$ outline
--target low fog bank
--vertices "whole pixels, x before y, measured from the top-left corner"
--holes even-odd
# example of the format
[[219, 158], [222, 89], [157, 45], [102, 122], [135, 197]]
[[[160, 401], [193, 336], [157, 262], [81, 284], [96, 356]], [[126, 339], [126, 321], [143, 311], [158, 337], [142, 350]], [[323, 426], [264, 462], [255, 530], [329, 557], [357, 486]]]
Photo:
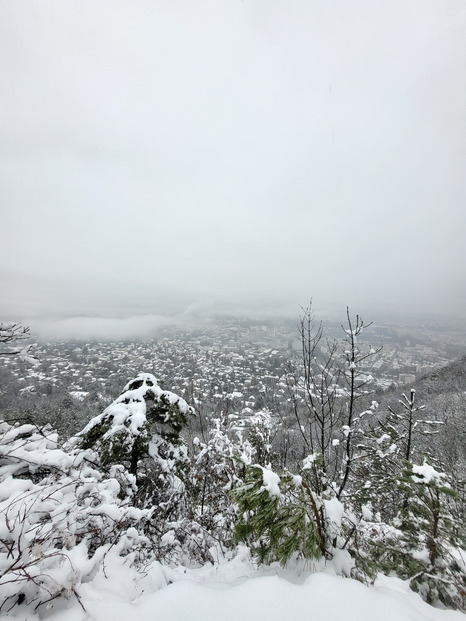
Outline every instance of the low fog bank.
[[[411, 296], [392, 297], [389, 301], [377, 293], [384, 283], [374, 283], [370, 293], [360, 287], [342, 289], [330, 283], [325, 287], [321, 283], [309, 281], [298, 284], [291, 278], [272, 288], [249, 282], [247, 278], [238, 286], [229, 288], [227, 280], [221, 288], [203, 290], [194, 282], [188, 287], [152, 281], [146, 275], [144, 280], [135, 274], [134, 279], [124, 281], [117, 278], [72, 277], [66, 278], [54, 278], [4, 270], [0, 270], [0, 321], [18, 321], [30, 326], [35, 339], [79, 339], [122, 340], [152, 338], [163, 328], [195, 329], [229, 316], [271, 319], [298, 319], [302, 311], [312, 299], [316, 319], [344, 322], [347, 305], [352, 313], [361, 315], [365, 322], [382, 323], [388, 321], [435, 321], [446, 326], [462, 327], [462, 310], [465, 305], [458, 290], [454, 304], [450, 295], [444, 297], [451, 302], [442, 306], [442, 296], [422, 301], [414, 288]], [[413, 298], [419, 303], [413, 305]]]
[[[38, 319], [24, 320], [22, 324], [30, 327], [33, 339], [41, 341], [91, 341], [129, 341], [144, 340], [158, 337], [165, 328], [182, 333], [205, 329], [211, 329], [221, 324], [225, 319], [240, 318], [266, 321], [272, 319], [291, 324], [294, 320], [297, 329], [299, 318], [303, 309], [297, 305], [293, 312], [287, 313], [256, 311], [258, 312], [229, 312], [225, 309], [210, 313], [196, 304], [196, 310], [192, 309], [172, 315], [161, 315], [149, 314], [120, 317], [77, 316], [59, 319]], [[465, 330], [460, 321], [452, 320], [445, 316], [422, 314], [386, 313], [388, 314], [372, 313], [366, 309], [349, 309], [353, 317], [358, 313], [366, 324], [373, 323], [377, 325], [392, 324], [404, 325], [409, 333], [409, 326], [415, 327], [420, 324], [430, 325], [433, 329], [446, 330]], [[326, 312], [315, 312], [315, 320], [337, 324], [344, 324], [346, 317], [346, 307]]]
[[149, 338], [153, 337], [160, 328], [179, 325], [179, 319], [154, 315], [144, 315], [122, 318], [100, 317], [87, 317], [79, 316], [56, 320], [34, 319], [28, 323], [33, 334], [42, 340], [92, 340], [119, 341]]
[[130, 315], [125, 317], [77, 316], [62, 318], [38, 318], [24, 319], [23, 324], [28, 325], [34, 338], [41, 340], [90, 340], [113, 341], [142, 340], [156, 337], [162, 329], [167, 328], [183, 331], [191, 331], [213, 326], [229, 317], [247, 317], [253, 319], [261, 318], [265, 319], [274, 318], [293, 319], [299, 316], [300, 310], [298, 306], [288, 314], [285, 307], [271, 311], [263, 308], [235, 308], [226, 304], [217, 306], [198, 303], [192, 303], [187, 309], [170, 315], [152, 314]]

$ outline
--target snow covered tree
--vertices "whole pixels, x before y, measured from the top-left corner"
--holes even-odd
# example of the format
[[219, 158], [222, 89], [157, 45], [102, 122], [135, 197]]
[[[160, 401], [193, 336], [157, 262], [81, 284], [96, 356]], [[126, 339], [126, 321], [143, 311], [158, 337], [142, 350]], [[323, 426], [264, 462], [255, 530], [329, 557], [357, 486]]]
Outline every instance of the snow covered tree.
[[356, 476], [360, 481], [353, 498], [362, 505], [360, 522], [355, 527], [350, 545], [360, 568], [373, 577], [377, 572], [394, 573], [410, 582], [413, 589], [418, 591], [427, 602], [452, 607], [461, 607], [461, 593], [466, 587], [466, 545], [463, 512], [457, 501], [461, 485], [446, 473], [431, 455], [422, 454], [419, 445], [424, 436], [437, 432], [439, 422], [418, 418], [424, 407], [415, 404], [415, 390], [411, 389], [409, 398], [404, 393], [399, 402], [402, 408], [400, 413], [390, 407], [385, 418], [381, 418], [367, 432], [358, 452]]
[[[301, 447], [301, 458], [295, 453], [294, 462], [283, 469], [272, 470], [270, 465], [254, 464], [247, 468], [246, 481], [232, 493], [239, 506], [239, 520], [236, 527], [237, 539], [247, 541], [261, 562], [277, 560], [285, 564], [294, 554], [306, 558], [331, 558], [337, 548], [345, 548], [348, 542], [348, 527], [344, 525], [344, 519], [351, 525], [354, 520], [349, 500], [354, 487], [355, 460], [357, 443], [365, 428], [364, 417], [373, 415], [375, 407], [366, 408], [362, 406], [363, 398], [367, 398], [372, 377], [360, 367], [378, 352], [368, 345], [360, 344], [359, 339], [366, 326], [360, 317], [352, 318], [348, 310], [343, 344], [324, 339], [322, 325], [315, 325], [310, 305], [300, 319], [299, 330], [302, 351], [299, 362], [291, 365], [286, 379], [294, 423], [287, 423]], [[274, 480], [273, 493], [268, 485]]]
[[[142, 373], [126, 384], [122, 393], [103, 413], [93, 418], [83, 430], [70, 443], [83, 449], [94, 449], [100, 464], [105, 467], [120, 465], [136, 478], [137, 490], [133, 503], [140, 508], [158, 507], [149, 533], [155, 541], [161, 543], [164, 533], [172, 527], [173, 523], [186, 517], [186, 494], [185, 481], [187, 477], [188, 462], [187, 447], [180, 433], [194, 410], [180, 397], [169, 391], [162, 390], [153, 375]], [[160, 556], [166, 554], [162, 549]]]
[[285, 566], [291, 558], [314, 560], [321, 558], [331, 558], [334, 544], [341, 530], [341, 521], [344, 511], [343, 506], [335, 496], [324, 498], [315, 493], [303, 477], [284, 471], [279, 475], [269, 468], [254, 465], [247, 467], [245, 482], [233, 491], [232, 495], [239, 508], [235, 534], [236, 540], [246, 542], [260, 563], [270, 563], [276, 561]]
[[[301, 459], [307, 459], [310, 481], [313, 490], [320, 493], [330, 487], [338, 498], [342, 497], [349, 482], [353, 467], [354, 449], [361, 429], [362, 419], [368, 410], [358, 409], [359, 401], [368, 395], [372, 376], [361, 370], [361, 363], [366, 363], [380, 351], [360, 344], [359, 339], [367, 326], [358, 314], [354, 320], [347, 309], [347, 324], [343, 327], [344, 339], [343, 351], [339, 342], [325, 339], [322, 324], [315, 325], [312, 308], [308, 305], [300, 319], [299, 332], [301, 344], [301, 355], [298, 362], [291, 364], [287, 380], [289, 397], [295, 421], [296, 438], [300, 440], [303, 448]], [[300, 466], [298, 461], [292, 469]]]
[[420, 418], [419, 413], [425, 410], [425, 406], [416, 404], [416, 392], [412, 388], [408, 397], [404, 393], [399, 401], [401, 409], [398, 413], [390, 406], [385, 414], [380, 414], [377, 419], [372, 418], [357, 448], [357, 458], [355, 466], [356, 487], [354, 491], [355, 496], [362, 504], [371, 503], [384, 521], [389, 521], [399, 512], [400, 506], [404, 501], [401, 488], [393, 484], [401, 474], [406, 464], [421, 459], [427, 453], [419, 448], [423, 437], [438, 433], [441, 422]]
[[100, 464], [104, 467], [120, 465], [136, 478], [136, 492], [131, 502], [140, 509], [152, 509], [151, 519], [145, 523], [144, 532], [151, 542], [157, 558], [173, 564], [200, 561], [211, 560], [209, 549], [211, 544], [192, 510], [192, 482], [191, 466], [186, 443], [180, 434], [194, 411], [181, 397], [160, 387], [152, 374], [140, 373], [135, 379], [127, 383], [121, 395], [101, 414], [93, 418], [85, 428], [70, 442], [82, 449], [93, 449]]
[[141, 461], [150, 458], [159, 465], [163, 472], [171, 472], [181, 463], [186, 461], [186, 447], [180, 434], [193, 410], [182, 398], [169, 391], [162, 390], [152, 374], [141, 373], [124, 387], [122, 394], [101, 414], [93, 418], [76, 437], [81, 449], [92, 448], [99, 454], [102, 465], [123, 464], [134, 475], [140, 475]]
[[456, 484], [448, 475], [426, 461], [421, 466], [407, 461], [399, 479], [395, 482], [405, 500], [398, 515], [392, 522], [393, 528], [386, 531], [384, 537], [376, 539], [373, 543], [372, 556], [376, 561], [377, 569], [386, 573], [394, 572], [401, 578], [409, 581], [411, 588], [419, 593], [430, 604], [464, 609], [464, 593], [466, 589], [466, 529], [461, 515], [454, 515], [456, 491]]

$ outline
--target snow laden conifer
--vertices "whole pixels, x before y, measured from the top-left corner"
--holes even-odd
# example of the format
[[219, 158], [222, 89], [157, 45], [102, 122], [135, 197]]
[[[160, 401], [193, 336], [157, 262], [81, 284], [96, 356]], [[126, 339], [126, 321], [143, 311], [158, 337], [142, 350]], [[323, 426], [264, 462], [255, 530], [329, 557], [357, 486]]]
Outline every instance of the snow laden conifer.
[[327, 547], [323, 508], [319, 499], [300, 476], [294, 476], [288, 472], [283, 472], [280, 476], [271, 469], [257, 465], [252, 465], [246, 469], [245, 483], [233, 491], [232, 495], [238, 506], [239, 517], [236, 525], [235, 534], [236, 541], [246, 542], [259, 562], [269, 564], [277, 560], [284, 567], [291, 558], [318, 559], [327, 555]]
[[435, 606], [464, 609], [464, 595], [466, 588], [466, 535], [462, 509], [458, 510], [457, 484], [431, 459], [420, 464], [405, 461], [402, 470], [392, 483], [399, 493], [401, 500], [399, 511], [395, 517], [388, 522], [377, 520], [368, 526], [367, 521], [359, 526], [363, 531], [361, 539], [362, 547], [366, 555], [366, 568], [373, 571], [396, 575], [409, 582], [411, 588], [419, 593], [425, 601]]
[[98, 454], [103, 465], [116, 464], [124, 464], [132, 474], [137, 475], [143, 459], [151, 458], [165, 472], [172, 472], [179, 463], [186, 461], [186, 448], [180, 434], [193, 410], [182, 398], [169, 391], [162, 390], [153, 374], [141, 373], [124, 387], [122, 394], [101, 414], [92, 419], [78, 435], [80, 448], [93, 448]]
[[403, 394], [399, 402], [401, 409], [398, 413], [392, 408], [367, 431], [363, 445], [359, 446], [356, 475], [359, 485], [355, 490], [355, 501], [361, 503], [361, 516], [351, 545], [358, 565], [365, 573], [374, 577], [378, 572], [393, 573], [410, 582], [411, 587], [430, 603], [455, 608], [464, 608], [463, 594], [466, 587], [466, 534], [464, 522], [464, 509], [460, 500], [461, 484], [446, 473], [438, 460], [420, 447], [424, 437], [436, 432], [440, 423], [418, 417], [425, 407], [416, 405], [414, 388], [408, 396]]
[[406, 500], [399, 515], [393, 522], [399, 528], [400, 534], [388, 542], [388, 549], [383, 559], [386, 568], [396, 572], [400, 577], [409, 580], [411, 588], [419, 593], [429, 604], [465, 609], [464, 594], [466, 590], [466, 532], [463, 512], [457, 513], [456, 499], [458, 495], [456, 489], [457, 485], [450, 476], [440, 470], [441, 466], [430, 457], [430, 463], [426, 460], [421, 464], [406, 462], [398, 482], [403, 495]]
[[183, 467], [188, 461], [186, 445], [180, 434], [193, 410], [181, 397], [169, 391], [165, 391], [159, 386], [155, 377], [151, 374], [141, 373], [125, 386], [121, 395], [99, 415], [93, 418], [74, 441], [83, 449], [92, 448], [98, 455], [98, 459], [103, 466], [121, 464], [136, 478], [138, 487], [138, 506], [150, 506], [161, 503], [163, 496], [174, 494], [179, 496], [184, 489], [180, 477]]
[[395, 411], [392, 407], [388, 407], [387, 411], [372, 419], [357, 447], [357, 458], [355, 466], [355, 474], [358, 485], [355, 491], [355, 498], [363, 504], [374, 504], [382, 520], [388, 521], [396, 515], [405, 500], [401, 489], [395, 484], [406, 463], [410, 463], [414, 459], [422, 460], [422, 454], [420, 450], [420, 442], [424, 436], [437, 432], [440, 422], [420, 418], [419, 414], [425, 410], [425, 405], [417, 405], [415, 389], [411, 389], [408, 397], [405, 393], [399, 401], [400, 411]]
[[120, 464], [135, 477], [136, 489], [133, 502], [138, 508], [151, 510], [151, 519], [144, 525], [144, 532], [152, 543], [155, 555], [159, 559], [172, 564], [190, 563], [194, 560], [201, 562], [211, 558], [209, 551], [210, 542], [193, 514], [190, 495], [192, 491], [190, 470], [191, 466], [186, 443], [180, 434], [194, 411], [181, 396], [162, 389], [153, 374], [141, 373], [124, 387], [122, 394], [100, 415], [92, 419], [73, 441], [83, 449], [93, 449], [103, 467]]

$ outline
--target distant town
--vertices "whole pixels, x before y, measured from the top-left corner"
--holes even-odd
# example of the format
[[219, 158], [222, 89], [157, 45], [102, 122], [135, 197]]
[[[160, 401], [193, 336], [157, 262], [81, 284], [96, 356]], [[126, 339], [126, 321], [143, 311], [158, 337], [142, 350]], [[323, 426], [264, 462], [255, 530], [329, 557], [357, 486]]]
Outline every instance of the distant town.
[[[183, 395], [190, 403], [208, 405], [211, 414], [230, 411], [245, 415], [264, 408], [278, 410], [287, 400], [287, 387], [285, 379], [291, 361], [299, 359], [301, 347], [296, 320], [229, 318], [224, 317], [195, 325], [189, 329], [167, 328], [161, 330], [152, 338], [141, 341], [119, 341], [115, 342], [81, 341], [41, 342], [37, 346], [38, 362], [35, 366], [24, 365], [16, 356], [0, 357], [0, 396], [14, 395], [22, 401], [54, 396], [66, 407], [78, 402], [93, 404], [97, 408], [107, 404], [120, 393], [127, 381], [142, 371], [153, 373], [165, 388]], [[421, 377], [466, 354], [466, 332], [437, 326], [433, 324], [392, 322], [382, 325], [370, 325], [361, 336], [361, 347], [371, 348], [374, 353], [358, 369], [369, 379], [371, 391], [380, 392], [388, 388], [409, 386]], [[324, 357], [330, 344], [336, 340], [343, 349], [345, 332], [338, 323], [323, 323], [324, 337], [319, 344], [319, 354]]]

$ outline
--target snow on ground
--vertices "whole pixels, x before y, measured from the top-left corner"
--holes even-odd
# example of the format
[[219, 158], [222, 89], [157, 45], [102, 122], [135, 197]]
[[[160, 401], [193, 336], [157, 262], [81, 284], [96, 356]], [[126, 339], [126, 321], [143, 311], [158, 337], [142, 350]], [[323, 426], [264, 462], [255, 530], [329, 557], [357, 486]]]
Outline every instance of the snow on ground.
[[50, 611], [42, 607], [39, 612], [28, 614], [17, 609], [4, 616], [5, 619], [21, 621], [139, 621], [282, 621], [290, 619], [297, 621], [464, 621], [463, 613], [436, 609], [429, 606], [403, 582], [396, 578], [381, 577], [374, 587], [368, 587], [354, 580], [336, 576], [331, 566], [317, 573], [285, 571], [278, 567], [255, 570], [244, 552], [229, 562], [192, 571], [173, 571], [156, 564], [143, 579], [116, 557], [107, 558], [106, 577], [100, 572], [91, 583], [81, 585], [79, 591], [84, 611], [73, 595], [69, 600], [55, 601]]

